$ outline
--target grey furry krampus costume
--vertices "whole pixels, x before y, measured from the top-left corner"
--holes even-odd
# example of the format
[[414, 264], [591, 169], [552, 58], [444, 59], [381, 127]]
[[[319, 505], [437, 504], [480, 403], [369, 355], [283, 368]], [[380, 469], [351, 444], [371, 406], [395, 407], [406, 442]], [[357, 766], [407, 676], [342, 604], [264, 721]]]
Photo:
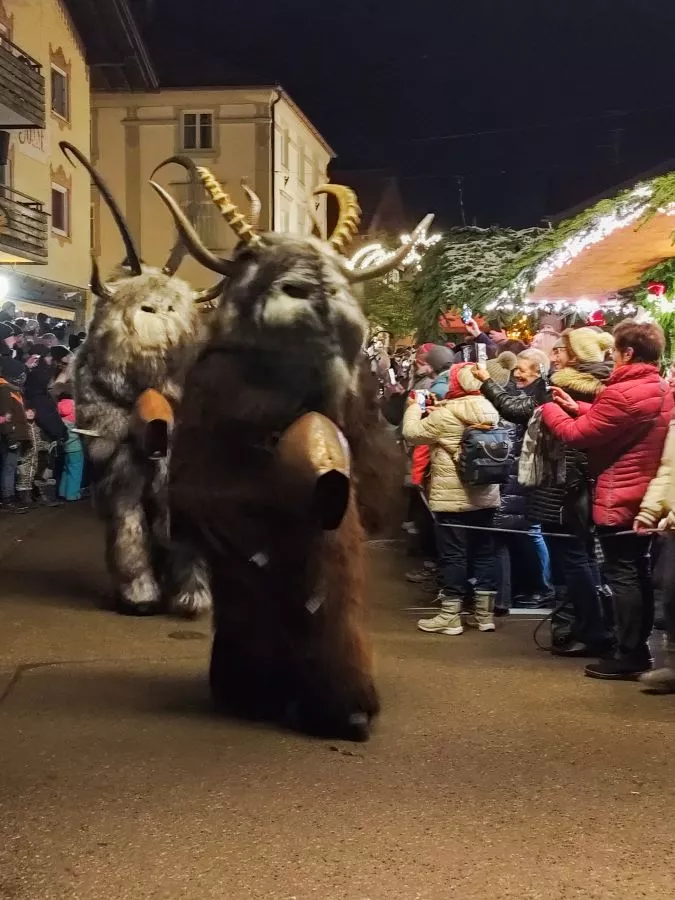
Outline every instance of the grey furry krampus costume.
[[209, 604], [208, 585], [203, 577], [192, 596], [176, 596], [170, 576], [168, 501], [168, 435], [172, 422], [172, 408], [180, 399], [185, 372], [197, 351], [199, 324], [196, 302], [208, 302], [221, 292], [222, 284], [199, 295], [174, 275], [186, 251], [179, 240], [162, 270], [143, 266], [120, 210], [98, 173], [75, 147], [64, 142], [60, 145], [66, 156], [73, 155], [85, 166], [109, 207], [124, 239], [127, 257], [116, 279], [104, 285], [94, 262], [91, 287], [98, 300], [86, 339], [78, 350], [74, 378], [77, 428], [84, 433], [86, 450], [92, 465], [96, 505], [106, 527], [107, 562], [120, 612], [142, 615], [158, 612], [163, 598], [179, 612], [190, 614]]
[[[208, 170], [198, 168], [204, 186], [240, 240], [231, 261], [219, 259], [206, 249], [173, 199], [159, 185], [152, 184], [166, 202], [191, 253], [198, 261], [227, 278], [223, 297], [212, 319], [209, 337], [186, 378], [184, 396], [178, 411], [170, 474], [171, 537], [208, 563], [214, 607], [214, 634], [210, 672], [211, 691], [218, 706], [240, 715], [279, 720], [310, 733], [365, 741], [380, 704], [373, 680], [371, 647], [364, 625], [364, 536], [358, 508], [358, 493], [378, 494], [359, 479], [386, 469], [393, 454], [381, 453], [383, 435], [374, 398], [366, 396], [368, 373], [363, 352], [368, 324], [350, 285], [399, 266], [411, 247], [404, 247], [385, 264], [367, 271], [353, 272], [339, 252], [358, 229], [359, 211], [354, 194], [344, 187], [327, 185], [316, 192], [335, 194], [340, 203], [339, 221], [329, 241], [258, 232], [242, 216]], [[331, 442], [330, 429], [351, 447], [351, 484], [329, 479], [307, 501], [302, 480], [279, 452], [290, 430], [308, 420], [306, 443], [315, 441], [320, 455]]]

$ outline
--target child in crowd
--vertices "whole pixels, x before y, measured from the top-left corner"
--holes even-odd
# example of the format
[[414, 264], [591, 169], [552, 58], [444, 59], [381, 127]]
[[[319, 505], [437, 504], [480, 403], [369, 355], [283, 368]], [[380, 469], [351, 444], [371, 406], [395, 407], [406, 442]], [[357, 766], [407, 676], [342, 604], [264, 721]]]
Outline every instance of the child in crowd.
[[78, 434], [73, 430], [75, 425], [75, 405], [73, 399], [69, 397], [62, 397], [58, 403], [58, 412], [68, 430], [68, 437], [65, 443], [63, 465], [59, 485], [59, 497], [67, 501], [77, 501], [81, 499], [81, 489], [84, 464], [84, 455], [82, 443]]

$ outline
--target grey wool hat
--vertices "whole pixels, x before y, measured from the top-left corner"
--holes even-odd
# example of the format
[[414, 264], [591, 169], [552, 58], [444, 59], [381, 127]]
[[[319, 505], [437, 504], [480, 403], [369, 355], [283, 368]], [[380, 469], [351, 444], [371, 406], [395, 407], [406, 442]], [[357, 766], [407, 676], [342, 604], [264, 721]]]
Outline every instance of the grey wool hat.
[[515, 354], [509, 351], [504, 351], [495, 358], [486, 362], [486, 368], [491, 378], [501, 387], [505, 387], [509, 380], [512, 372], [517, 363], [517, 358]]

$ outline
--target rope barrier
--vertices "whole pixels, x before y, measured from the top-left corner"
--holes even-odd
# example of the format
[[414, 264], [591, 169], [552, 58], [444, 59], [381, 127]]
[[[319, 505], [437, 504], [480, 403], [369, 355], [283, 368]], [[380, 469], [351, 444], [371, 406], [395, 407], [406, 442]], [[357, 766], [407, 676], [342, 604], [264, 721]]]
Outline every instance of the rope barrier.
[[[456, 528], [468, 530], [474, 530], [523, 535], [532, 535], [533, 533], [527, 530], [523, 530], [493, 527], [487, 526], [475, 526], [462, 524], [448, 523], [440, 523], [434, 520], [443, 527], [450, 528]], [[601, 537], [615, 537], [639, 534], [640, 535], [648, 535], [660, 533], [657, 529], [650, 529], [639, 532], [635, 532], [631, 529], [605, 534]], [[549, 532], [542, 531], [535, 533], [550, 537], [575, 538], [578, 539], [582, 536], [569, 533]]]

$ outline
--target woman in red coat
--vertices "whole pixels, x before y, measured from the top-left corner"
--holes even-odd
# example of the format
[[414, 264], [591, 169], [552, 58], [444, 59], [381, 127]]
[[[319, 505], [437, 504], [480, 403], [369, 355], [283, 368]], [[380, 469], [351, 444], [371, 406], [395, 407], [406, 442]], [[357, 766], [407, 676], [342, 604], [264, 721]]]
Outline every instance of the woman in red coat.
[[591, 404], [577, 402], [559, 388], [552, 388], [555, 402], [542, 406], [543, 421], [552, 433], [571, 447], [587, 450], [591, 472], [597, 479], [594, 499], [593, 514], [605, 558], [604, 573], [613, 593], [617, 636], [617, 647], [614, 657], [586, 667], [586, 675], [596, 678], [631, 680], [651, 668], [652, 660], [647, 642], [653, 626], [654, 600], [649, 564], [650, 536], [636, 533], [617, 536], [617, 532], [630, 530], [648, 486], [658, 468], [674, 405], [672, 390], [659, 374], [658, 363], [664, 349], [664, 334], [658, 326], [627, 321], [615, 328], [614, 370], [604, 389]]

